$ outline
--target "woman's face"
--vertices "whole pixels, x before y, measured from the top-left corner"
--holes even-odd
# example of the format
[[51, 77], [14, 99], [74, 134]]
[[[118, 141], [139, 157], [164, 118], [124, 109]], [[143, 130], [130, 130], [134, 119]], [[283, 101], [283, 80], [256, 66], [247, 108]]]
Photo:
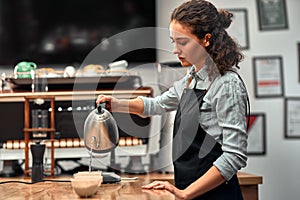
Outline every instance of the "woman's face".
[[205, 48], [204, 50], [205, 43], [205, 39], [199, 39], [195, 36], [197, 35], [192, 34], [189, 28], [185, 26], [182, 25], [176, 21], [173, 20], [170, 24], [169, 28], [170, 30], [170, 37], [172, 41], [173, 44], [174, 42], [174, 48], [173, 53], [176, 54], [181, 63], [183, 67], [187, 67], [193, 65], [199, 70], [199, 69], [203, 67], [205, 58], [206, 58], [207, 54]]

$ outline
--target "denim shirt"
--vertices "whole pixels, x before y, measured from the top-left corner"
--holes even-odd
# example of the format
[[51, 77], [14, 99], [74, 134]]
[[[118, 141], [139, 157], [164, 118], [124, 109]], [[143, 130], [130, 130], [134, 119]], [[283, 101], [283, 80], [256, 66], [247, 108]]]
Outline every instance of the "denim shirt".
[[[223, 76], [219, 75], [212, 81], [210, 81], [205, 67], [197, 72], [189, 86], [189, 88], [193, 88], [196, 84], [195, 77], [197, 81], [196, 89], [209, 89], [203, 99], [203, 103], [200, 109], [200, 114], [199, 123], [204, 130], [222, 145], [223, 154], [213, 163], [215, 165], [226, 180], [230, 180], [232, 176], [236, 174], [239, 169], [246, 166], [247, 158], [246, 154], [247, 142], [246, 122], [247, 102], [247, 92], [243, 83], [235, 72], [227, 71]], [[140, 96], [144, 104], [144, 110], [143, 115], [148, 116], [162, 114], [168, 111], [176, 110], [183, 92], [191, 75], [192, 74], [188, 74], [180, 80], [175, 82], [174, 85], [161, 95], [153, 98]], [[193, 71], [195, 67], [191, 67], [191, 71]]]

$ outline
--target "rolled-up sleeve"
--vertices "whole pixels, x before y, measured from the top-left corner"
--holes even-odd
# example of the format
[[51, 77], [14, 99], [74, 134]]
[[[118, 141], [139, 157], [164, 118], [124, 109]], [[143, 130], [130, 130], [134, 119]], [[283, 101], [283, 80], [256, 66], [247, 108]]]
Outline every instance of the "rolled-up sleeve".
[[230, 180], [233, 175], [236, 174], [239, 169], [246, 166], [247, 162], [247, 155], [246, 157], [247, 142], [246, 120], [247, 106], [247, 95], [246, 90], [240, 79], [234, 78], [235, 79], [224, 80], [223, 84], [219, 88], [217, 97], [215, 101], [216, 109], [216, 114], [218, 119], [218, 123], [222, 131], [221, 138], [223, 154], [213, 163], [218, 168], [222, 175], [226, 180]]

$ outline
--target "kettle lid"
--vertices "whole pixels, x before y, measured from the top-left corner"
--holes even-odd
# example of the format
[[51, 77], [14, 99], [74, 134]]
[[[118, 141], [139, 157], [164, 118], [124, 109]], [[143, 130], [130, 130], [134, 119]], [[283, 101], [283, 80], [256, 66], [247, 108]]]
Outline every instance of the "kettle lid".
[[106, 104], [107, 103], [100, 103], [102, 104], [98, 104], [96, 109], [94, 111], [95, 114], [94, 119], [95, 120], [103, 121], [113, 117], [111, 115], [105, 108]]

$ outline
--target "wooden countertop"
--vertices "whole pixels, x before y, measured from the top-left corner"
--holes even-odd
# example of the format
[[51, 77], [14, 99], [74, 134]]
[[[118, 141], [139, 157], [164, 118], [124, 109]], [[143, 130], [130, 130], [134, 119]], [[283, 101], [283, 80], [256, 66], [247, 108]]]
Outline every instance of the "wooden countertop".
[[[164, 190], [142, 190], [141, 186], [149, 183], [155, 180], [164, 180], [173, 182], [173, 174], [166, 174], [150, 173], [152, 174], [139, 175], [137, 180], [123, 180], [119, 183], [115, 184], [102, 184], [97, 193], [88, 199], [117, 200], [124, 200], [128, 199], [133, 200], [174, 200], [174, 196], [170, 193]], [[81, 199], [72, 189], [71, 182], [58, 182], [47, 181], [33, 184], [12, 183], [0, 184], [1, 198], [4, 199], [30, 199], [32, 200], [45, 199]], [[238, 176], [241, 185], [256, 185], [262, 183], [262, 177], [239, 171]], [[32, 182], [30, 178], [0, 178], [0, 182], [9, 181], [23, 181], [28, 183]], [[71, 177], [57, 177], [53, 179], [48, 178], [48, 180], [57, 180], [55, 181], [69, 180]], [[127, 175], [125, 174], [120, 177], [132, 177], [132, 175]]]
[[255, 185], [262, 184], [263, 182], [263, 180], [262, 176], [255, 175], [244, 172], [238, 172], [238, 179], [241, 186], [246, 185]]
[[[262, 184], [262, 176], [260, 176], [244, 172], [238, 172], [238, 174], [237, 174], [240, 185], [253, 185]], [[139, 175], [140, 178], [154, 180], [165, 180], [169, 181], [174, 184], [174, 174], [171, 173], [171, 174], [150, 173], [150, 174], [143, 175]]]

